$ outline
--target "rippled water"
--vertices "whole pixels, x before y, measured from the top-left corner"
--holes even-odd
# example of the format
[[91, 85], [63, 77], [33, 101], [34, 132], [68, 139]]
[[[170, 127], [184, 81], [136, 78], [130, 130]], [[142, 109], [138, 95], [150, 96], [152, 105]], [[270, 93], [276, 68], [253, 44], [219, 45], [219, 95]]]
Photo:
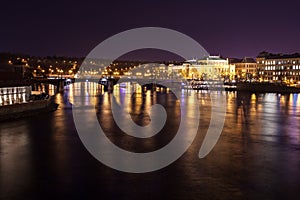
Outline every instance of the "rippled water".
[[[207, 157], [199, 160], [198, 153], [209, 124], [211, 113], [210, 93], [205, 91], [185, 91], [185, 95], [196, 95], [201, 106], [200, 111], [201, 115], [198, 135], [186, 153], [171, 165], [158, 171], [142, 174], [134, 174], [119, 172], [103, 165], [90, 155], [81, 142], [75, 128], [72, 115], [72, 103], [76, 97], [80, 96], [82, 104], [88, 105], [92, 101], [96, 106], [98, 119], [107, 136], [113, 142], [124, 149], [136, 152], [149, 152], [160, 148], [169, 143], [175, 135], [180, 121], [180, 103], [170, 91], [147, 92], [143, 94], [139, 91], [133, 96], [130, 110], [132, 119], [139, 125], [147, 125], [150, 121], [147, 110], [153, 103], [160, 103], [165, 107], [168, 115], [166, 125], [159, 134], [148, 139], [140, 139], [131, 137], [121, 132], [114, 122], [110, 109], [110, 98], [111, 94], [105, 93], [97, 85], [90, 83], [83, 83], [75, 86], [69, 86], [63, 94], [57, 94], [55, 98], [60, 105], [57, 111], [14, 121], [0, 122], [0, 199], [58, 199], [67, 198], [80, 199], [84, 198], [107, 199], [284, 199], [299, 196], [300, 174], [300, 97], [296, 94], [255, 94], [231, 92], [225, 92], [219, 95], [226, 95], [227, 105], [226, 118], [223, 131], [217, 144]], [[121, 87], [115, 89], [114, 94], [121, 96], [125, 89]]]

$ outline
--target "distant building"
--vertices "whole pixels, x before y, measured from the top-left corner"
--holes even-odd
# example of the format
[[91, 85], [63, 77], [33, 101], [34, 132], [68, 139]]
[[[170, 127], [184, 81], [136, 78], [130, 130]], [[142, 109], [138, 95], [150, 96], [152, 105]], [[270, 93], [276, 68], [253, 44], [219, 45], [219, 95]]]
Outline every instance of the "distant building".
[[135, 78], [147, 78], [152, 79], [150, 78], [161, 79], [169, 79], [170, 77], [170, 75], [168, 73], [168, 66], [164, 64], [141, 64], [129, 71], [124, 73], [125, 76]]
[[236, 65], [235, 66], [235, 73], [238, 79], [250, 80], [250, 79], [258, 77], [257, 76], [257, 64], [255, 60], [256, 59], [246, 57], [243, 59], [230, 59], [230, 64]]
[[296, 83], [300, 81], [300, 55], [299, 53], [291, 54], [274, 54], [266, 52], [263, 52], [258, 55], [257, 59], [258, 71], [258, 75], [262, 81], [267, 81], [282, 82], [280, 81], [291, 83]]
[[224, 59], [219, 56], [209, 56], [198, 60], [194, 59], [185, 61], [182, 66], [174, 66], [174, 67], [178, 72], [182, 74], [182, 77], [190, 79], [204, 79], [208, 80], [209, 79], [216, 80], [233, 78], [235, 74], [235, 66], [231, 64], [229, 64], [229, 60], [228, 59]]

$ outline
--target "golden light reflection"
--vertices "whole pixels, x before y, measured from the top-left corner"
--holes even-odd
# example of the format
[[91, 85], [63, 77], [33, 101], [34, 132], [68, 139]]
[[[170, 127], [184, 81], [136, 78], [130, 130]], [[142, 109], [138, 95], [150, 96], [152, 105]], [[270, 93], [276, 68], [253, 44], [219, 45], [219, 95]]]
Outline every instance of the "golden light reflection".
[[254, 101], [256, 101], [256, 94], [253, 93], [251, 96], [251, 100]]
[[150, 109], [151, 105], [152, 105], [151, 100], [151, 91], [148, 90], [146, 93], [145, 103], [146, 109]]
[[110, 97], [108, 93], [104, 93], [103, 96], [103, 106], [105, 109], [109, 109], [110, 107], [110, 98], [109, 100]]
[[[24, 123], [17, 128], [22, 131], [11, 132], [12, 128], [8, 126], [1, 129], [1, 137], [0, 141], [1, 151], [1, 178], [3, 182], [7, 185], [15, 185], [16, 180], [15, 177], [21, 177], [25, 180], [29, 180], [32, 175], [32, 166], [30, 150], [29, 145], [31, 141], [29, 136], [30, 134], [30, 129], [28, 125]], [[25, 155], [29, 155], [29, 159], [20, 159]]]

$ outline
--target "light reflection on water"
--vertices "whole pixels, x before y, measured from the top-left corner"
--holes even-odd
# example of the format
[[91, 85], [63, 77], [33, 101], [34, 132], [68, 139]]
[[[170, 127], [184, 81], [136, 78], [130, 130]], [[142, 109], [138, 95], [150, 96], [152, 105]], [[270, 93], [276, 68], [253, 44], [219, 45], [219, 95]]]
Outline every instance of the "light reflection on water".
[[[300, 123], [300, 99], [297, 94], [257, 94], [230, 92], [224, 92], [218, 95], [226, 95], [226, 119], [223, 131], [219, 141], [211, 153], [204, 159], [198, 159], [198, 153], [210, 121], [211, 110], [210, 91], [184, 91], [182, 95], [196, 95], [199, 103], [201, 116], [198, 134], [194, 142], [187, 152], [172, 165], [159, 171], [142, 175], [126, 174], [112, 170], [98, 163], [84, 148], [77, 135], [72, 118], [72, 104], [77, 97], [82, 106], [95, 105], [88, 112], [96, 107], [98, 119], [103, 129], [111, 141], [125, 149], [137, 152], [148, 152], [162, 147], [172, 140], [180, 122], [180, 101], [175, 99], [174, 95], [169, 91], [154, 92], [149, 90], [144, 93], [135, 85], [126, 84], [127, 90], [122, 86], [115, 86], [114, 94], [118, 101], [123, 102], [128, 98], [125, 94], [137, 89], [137, 94], [127, 100], [132, 118], [137, 124], [144, 125], [148, 124], [150, 120], [148, 113], [150, 106], [156, 103], [160, 103], [165, 106], [168, 116], [166, 126], [157, 136], [146, 139], [137, 139], [122, 133], [113, 120], [110, 104], [111, 94], [104, 92], [102, 87], [95, 83], [85, 82], [67, 86], [64, 93], [56, 95], [55, 99], [60, 105], [57, 111], [27, 118], [0, 123], [0, 183], [1, 199], [22, 198], [25, 194], [31, 198], [48, 196], [54, 198], [58, 195], [75, 198], [84, 197], [139, 199], [151, 198], [206, 199], [242, 199], [287, 197], [294, 195], [299, 195], [298, 186], [300, 182]], [[193, 112], [194, 100], [190, 99], [187, 108], [190, 116]]]

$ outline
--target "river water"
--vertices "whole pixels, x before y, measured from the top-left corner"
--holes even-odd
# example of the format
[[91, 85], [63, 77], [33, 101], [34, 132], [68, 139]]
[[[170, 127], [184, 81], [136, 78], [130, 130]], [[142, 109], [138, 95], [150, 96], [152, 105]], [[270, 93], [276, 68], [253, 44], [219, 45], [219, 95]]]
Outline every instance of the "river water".
[[[190, 148], [180, 158], [170, 165], [157, 171], [139, 174], [121, 172], [110, 168], [99, 162], [87, 151], [79, 138], [74, 124], [72, 112], [72, 103], [75, 97], [80, 94], [83, 105], [93, 101], [96, 105], [99, 122], [108, 137], [117, 145], [126, 150], [136, 152], [149, 152], [161, 148], [172, 140], [180, 123], [180, 107], [174, 95], [169, 91], [148, 91], [143, 94], [139, 91], [132, 98], [130, 110], [132, 120], [140, 125], [148, 125], [150, 118], [146, 111], [149, 106], [155, 103], [160, 103], [165, 107], [168, 117], [165, 126], [160, 133], [151, 138], [143, 139], [132, 137], [122, 133], [115, 123], [110, 108], [110, 94], [101, 90], [95, 83], [83, 83], [68, 86], [63, 93], [56, 94], [55, 101], [60, 104], [57, 111], [0, 123], [0, 199], [132, 199], [291, 199], [300, 195], [300, 97], [296, 94], [277, 94], [273, 93], [257, 94], [234, 92], [223, 92], [227, 100], [225, 124], [221, 135], [216, 145], [210, 153], [203, 159], [198, 159], [198, 153], [209, 125], [211, 114], [210, 92], [204, 91], [185, 91], [186, 95], [196, 95], [200, 105], [200, 123], [198, 133]], [[120, 87], [114, 90], [114, 95], [121, 95], [124, 89]]]

